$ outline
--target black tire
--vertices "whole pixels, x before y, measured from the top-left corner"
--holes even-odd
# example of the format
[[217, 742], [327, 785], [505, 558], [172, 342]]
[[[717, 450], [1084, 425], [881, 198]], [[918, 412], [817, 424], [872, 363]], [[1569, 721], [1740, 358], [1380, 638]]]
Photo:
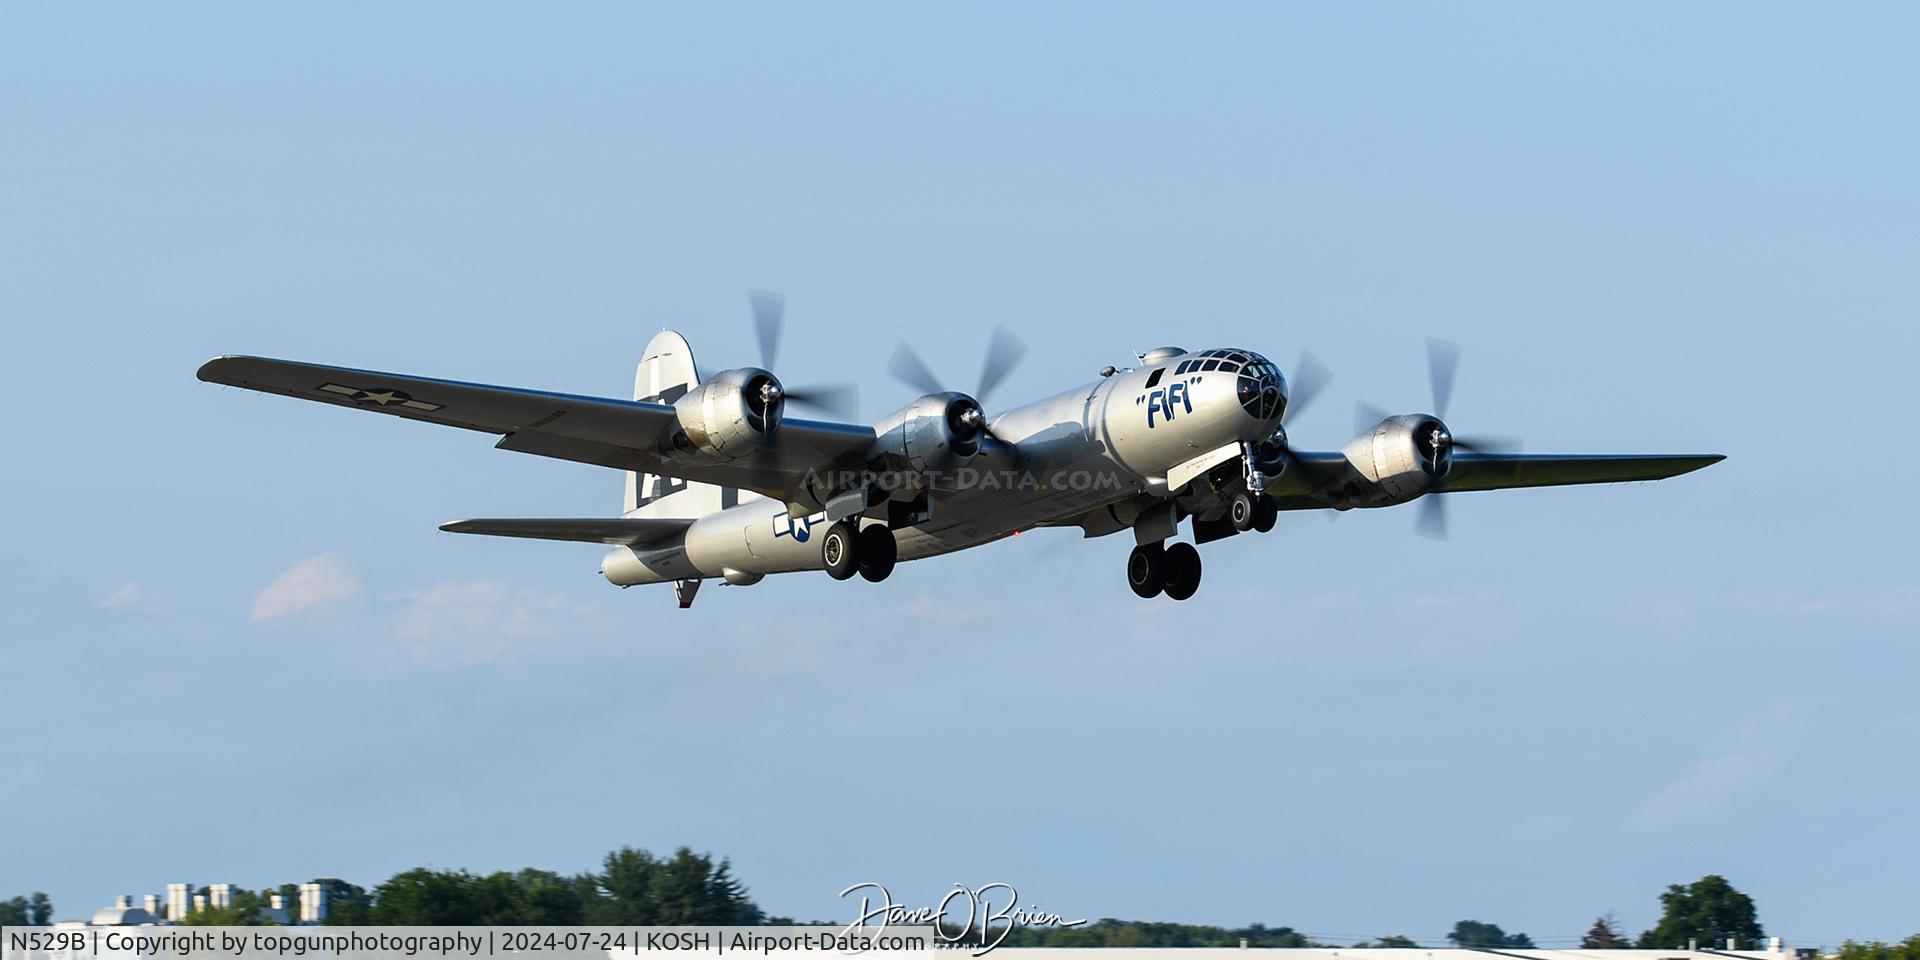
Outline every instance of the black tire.
[[897, 542], [893, 532], [883, 524], [875, 523], [860, 530], [857, 554], [858, 560], [858, 573], [869, 582], [880, 582], [886, 579], [893, 570], [897, 559]]
[[1256, 532], [1263, 533], [1271, 532], [1277, 521], [1278, 510], [1276, 505], [1270, 497], [1262, 495], [1255, 501], [1254, 522], [1253, 527]]
[[830, 525], [821, 540], [821, 552], [823, 567], [829, 575], [838, 580], [845, 580], [857, 573], [859, 558], [859, 538], [852, 524], [846, 521], [839, 521]]
[[1183, 601], [1193, 596], [1197, 590], [1201, 579], [1202, 567], [1199, 553], [1191, 544], [1177, 543], [1166, 550], [1166, 583], [1164, 589], [1167, 596], [1175, 601]]
[[1228, 518], [1236, 531], [1245, 532], [1254, 528], [1255, 523], [1256, 507], [1251, 497], [1245, 492], [1233, 494], [1228, 507]]
[[1129, 557], [1127, 568], [1129, 586], [1139, 597], [1150, 598], [1159, 594], [1165, 586], [1166, 552], [1160, 543], [1135, 546]]

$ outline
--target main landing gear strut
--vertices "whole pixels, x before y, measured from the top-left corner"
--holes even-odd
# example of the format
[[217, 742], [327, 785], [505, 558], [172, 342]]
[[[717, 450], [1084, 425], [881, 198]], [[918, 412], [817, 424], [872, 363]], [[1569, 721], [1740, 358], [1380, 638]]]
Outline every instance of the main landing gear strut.
[[858, 528], [851, 521], [841, 520], [830, 525], [821, 540], [821, 553], [823, 566], [828, 574], [839, 581], [849, 579], [857, 573], [870, 582], [884, 581], [893, 570], [897, 559], [897, 542], [893, 533], [886, 525], [877, 523]]
[[1129, 585], [1139, 597], [1150, 598], [1163, 592], [1172, 600], [1186, 600], [1194, 595], [1201, 580], [1202, 566], [1198, 551], [1190, 544], [1182, 542], [1167, 546], [1157, 542], [1136, 546], [1130, 555], [1127, 568]]

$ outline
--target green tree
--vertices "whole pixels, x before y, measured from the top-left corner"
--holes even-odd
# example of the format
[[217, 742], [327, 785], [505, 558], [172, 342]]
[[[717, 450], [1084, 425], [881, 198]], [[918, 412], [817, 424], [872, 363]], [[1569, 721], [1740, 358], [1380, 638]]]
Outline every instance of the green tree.
[[746, 925], [759, 923], [765, 915], [748, 897], [744, 886], [732, 876], [730, 862], [723, 859], [716, 865], [711, 855], [697, 854], [683, 846], [669, 859], [662, 859], [645, 850], [624, 847], [607, 855], [601, 873], [590, 878], [597, 895], [587, 901], [587, 914], [593, 922], [612, 925]]
[[567, 878], [548, 871], [526, 869], [515, 873], [499, 872], [477, 879], [474, 889], [476, 908], [482, 923], [504, 925], [577, 925], [584, 922], [588, 897], [592, 895], [592, 882], [584, 878]]
[[1106, 919], [1075, 927], [1015, 927], [1002, 942], [1002, 946], [1023, 947], [1110, 948], [1235, 947], [1244, 939], [1251, 948], [1322, 946], [1289, 927], [1270, 927], [1256, 923], [1247, 927], [1231, 929], [1214, 926]]
[[416, 868], [398, 874], [376, 887], [368, 918], [370, 923], [378, 925], [415, 925], [424, 926], [481, 924], [476, 899], [476, 878], [464, 871], [438, 871], [427, 868]]
[[1507, 934], [1499, 925], [1473, 920], [1462, 920], [1457, 922], [1447, 938], [1457, 946], [1471, 948], [1533, 948], [1533, 941], [1524, 933]]
[[583, 876], [566, 877], [550, 871], [526, 869], [514, 875], [514, 892], [511, 902], [510, 916], [498, 922], [528, 925], [577, 925], [585, 922], [589, 907], [598, 895], [591, 877]]
[[1580, 944], [1581, 949], [1631, 949], [1632, 943], [1617, 932], [1617, 919], [1610, 913], [1597, 918], [1590, 930], [1583, 937]]
[[1749, 944], [1764, 937], [1752, 899], [1738, 891], [1719, 875], [1709, 875], [1688, 886], [1672, 885], [1660, 896], [1664, 912], [1659, 923], [1639, 938], [1639, 947], [1645, 949], [1682, 948], [1691, 940], [1704, 947], [1719, 947], [1730, 937]]
[[[328, 912], [321, 922], [325, 925], [342, 926], [368, 925], [374, 923], [370, 916], [373, 898], [364, 888], [337, 878], [316, 878], [308, 882], [319, 884], [325, 892]], [[282, 890], [291, 919], [298, 919], [298, 887], [293, 885], [283, 885]], [[293, 892], [288, 894], [289, 886]]]
[[758, 923], [765, 915], [747, 896], [745, 887], [731, 875], [730, 861], [723, 859], [716, 866], [710, 855], [694, 853], [690, 848], [680, 847], [671, 860], [663, 862], [655, 877], [654, 894], [657, 901], [661, 922], [670, 925], [742, 925]]
[[1864, 942], [1846, 941], [1836, 953], [1837, 960], [1920, 960], [1920, 934], [1915, 934], [1905, 940], [1892, 944], [1876, 941]]
[[0, 902], [0, 925], [9, 926], [51, 926], [53, 910], [50, 898], [43, 892], [35, 892], [29, 897], [16, 896]]
[[1390, 935], [1384, 936], [1373, 942], [1371, 946], [1377, 948], [1416, 948], [1420, 945], [1410, 938], [1402, 935]]
[[179, 922], [186, 926], [258, 926], [267, 925], [268, 921], [260, 915], [257, 909], [244, 909], [237, 906], [220, 908], [210, 908], [191, 912]]
[[660, 864], [648, 850], [627, 847], [608, 853], [603, 862], [603, 871], [592, 878], [601, 896], [595, 903], [594, 922], [607, 925], [657, 925], [657, 910], [651, 894], [653, 880]]

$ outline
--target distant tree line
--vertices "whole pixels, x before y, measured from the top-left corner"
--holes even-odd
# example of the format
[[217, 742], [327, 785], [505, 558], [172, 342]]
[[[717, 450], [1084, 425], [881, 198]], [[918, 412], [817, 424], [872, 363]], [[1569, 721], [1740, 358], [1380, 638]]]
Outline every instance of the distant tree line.
[[52, 923], [53, 907], [48, 895], [43, 892], [36, 892], [28, 896], [16, 896], [0, 902], [0, 926], [47, 926]]
[[[399, 873], [370, 891], [338, 879], [317, 880], [327, 892], [326, 925], [755, 925], [766, 918], [733, 874], [730, 863], [683, 847], [667, 858], [642, 849], [625, 847], [607, 854], [599, 871], [570, 875], [535, 869], [478, 874], [421, 867]], [[229, 907], [193, 911], [181, 922], [194, 925], [258, 925], [275, 922], [266, 908], [275, 892], [281, 895], [290, 919], [297, 919], [298, 884], [257, 891], [234, 889]]]
[[[681, 847], [668, 857], [626, 846], [605, 855], [599, 870], [569, 875], [534, 868], [483, 874], [421, 867], [399, 873], [370, 890], [333, 877], [311, 881], [325, 887], [329, 925], [721, 925], [794, 924], [791, 918], [766, 916], [734, 874], [729, 861]], [[1691, 942], [1705, 948], [1724, 947], [1730, 938], [1749, 950], [1765, 938], [1753, 901], [1720, 876], [1711, 874], [1689, 885], [1671, 884], [1661, 895], [1662, 914], [1657, 924], [1634, 939], [1622, 934], [1612, 913], [1598, 918], [1579, 943], [1582, 949], [1683, 949]], [[1288, 926], [1227, 927], [1107, 918], [1076, 927], [1018, 927], [1008, 932], [1002, 946], [1087, 948], [1096, 947], [1335, 947]], [[298, 884], [255, 890], [234, 889], [229, 906], [192, 912], [183, 923], [203, 925], [244, 925], [276, 922], [268, 906], [274, 893], [282, 896], [288, 919], [297, 919]], [[1507, 933], [1498, 923], [1461, 919], [1445, 938], [1458, 948], [1525, 949], [1536, 945], [1526, 933]], [[1897, 943], [1849, 941], [1838, 950], [1838, 960], [1920, 960], [1919, 934]], [[0, 926], [50, 925], [54, 907], [45, 893], [0, 900]], [[1416, 948], [1424, 945], [1404, 935], [1387, 935], [1351, 946]]]
[[1054, 947], [1077, 948], [1100, 947], [1238, 947], [1243, 939], [1252, 947], [1307, 947], [1324, 946], [1289, 927], [1270, 928], [1261, 923], [1239, 928], [1142, 921], [1129, 921], [1108, 918], [1077, 927], [1015, 927], [1000, 944], [1005, 947]]
[[1891, 945], [1878, 941], [1865, 942], [1847, 941], [1837, 952], [1838, 960], [1920, 960], [1920, 933]]

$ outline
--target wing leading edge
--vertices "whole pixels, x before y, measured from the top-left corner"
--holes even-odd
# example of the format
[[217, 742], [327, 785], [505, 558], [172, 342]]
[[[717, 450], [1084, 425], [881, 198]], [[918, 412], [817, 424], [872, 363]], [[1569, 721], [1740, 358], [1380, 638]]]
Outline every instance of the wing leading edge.
[[1457, 454], [1447, 475], [1435, 488], [1439, 492], [1456, 492], [1546, 486], [1649, 481], [1665, 479], [1693, 472], [1724, 460], [1726, 456], [1715, 454], [1687, 455], [1531, 455]]

